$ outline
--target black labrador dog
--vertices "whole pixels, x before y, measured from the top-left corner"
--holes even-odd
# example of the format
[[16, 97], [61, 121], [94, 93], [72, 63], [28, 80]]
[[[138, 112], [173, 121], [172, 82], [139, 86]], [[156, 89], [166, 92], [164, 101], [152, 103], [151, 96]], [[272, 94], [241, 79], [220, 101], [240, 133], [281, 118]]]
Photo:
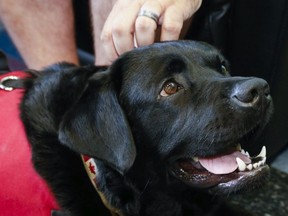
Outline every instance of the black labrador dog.
[[[270, 171], [265, 163], [266, 151], [264, 146], [258, 156], [252, 157], [240, 147], [242, 143], [255, 137], [263, 128], [268, 121], [272, 111], [272, 104], [268, 84], [262, 79], [251, 77], [230, 77], [226, 59], [215, 48], [204, 43], [189, 41], [160, 43], [136, 49], [123, 55], [108, 68], [99, 68], [95, 66], [78, 67], [65, 63], [54, 65], [40, 72], [31, 71], [32, 78], [25, 80], [27, 89], [21, 105], [22, 118], [30, 142], [32, 146], [34, 166], [41, 176], [46, 180], [60, 205], [65, 215], [110, 215], [109, 211], [114, 215], [134, 216], [138, 215], [147, 216], [218, 215], [209, 211], [209, 194], [226, 194], [259, 186]], [[90, 181], [85, 168], [87, 156], [90, 162], [86, 168], [96, 175]], [[222, 211], [219, 215], [225, 215]]]

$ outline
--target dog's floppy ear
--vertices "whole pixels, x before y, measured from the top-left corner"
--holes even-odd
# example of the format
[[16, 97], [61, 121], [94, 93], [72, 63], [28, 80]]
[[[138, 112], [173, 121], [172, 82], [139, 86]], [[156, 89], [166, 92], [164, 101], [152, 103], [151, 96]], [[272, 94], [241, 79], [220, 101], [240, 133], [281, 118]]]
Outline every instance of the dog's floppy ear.
[[122, 174], [126, 172], [132, 165], [135, 159], [136, 153], [134, 142], [129, 126], [124, 113], [118, 101], [117, 92], [112, 76], [109, 72], [104, 72], [101, 74], [95, 74], [90, 80], [87, 89], [79, 100], [64, 117], [59, 130], [59, 138], [62, 143], [77, 152], [103, 161], [107, 163]]

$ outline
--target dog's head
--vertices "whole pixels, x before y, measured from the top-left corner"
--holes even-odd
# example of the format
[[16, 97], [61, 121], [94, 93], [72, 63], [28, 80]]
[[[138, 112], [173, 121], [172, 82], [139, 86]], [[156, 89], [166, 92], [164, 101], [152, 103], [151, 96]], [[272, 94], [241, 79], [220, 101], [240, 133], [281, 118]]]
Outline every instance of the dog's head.
[[216, 49], [207, 44], [195, 42], [171, 42], [157, 44], [143, 48], [136, 49], [123, 55], [106, 71], [96, 73], [90, 77], [89, 81], [78, 101], [65, 114], [59, 130], [59, 136], [61, 141], [75, 151], [99, 159], [123, 175], [139, 171], [138, 175], [147, 180], [149, 173], [156, 173], [168, 183], [176, 181], [197, 188], [210, 188], [219, 189], [229, 192], [241, 189], [252, 183], [260, 181], [267, 173], [268, 168], [265, 164], [266, 156], [265, 147], [257, 157], [250, 157], [241, 147], [241, 143], [248, 139], [252, 139], [266, 124], [272, 112], [272, 104], [268, 84], [262, 79], [251, 77], [231, 77], [228, 72], [229, 68], [225, 59]]

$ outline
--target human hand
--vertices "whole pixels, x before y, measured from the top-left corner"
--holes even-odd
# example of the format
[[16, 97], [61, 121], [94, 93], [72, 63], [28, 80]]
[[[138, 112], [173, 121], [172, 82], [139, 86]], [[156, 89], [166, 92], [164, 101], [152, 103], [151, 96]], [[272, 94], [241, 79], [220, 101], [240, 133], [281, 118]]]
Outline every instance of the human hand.
[[[118, 0], [114, 5], [103, 27], [101, 35], [101, 45], [106, 53], [105, 57], [108, 64], [115, 60], [121, 54], [134, 48], [135, 45], [140, 46], [148, 45], [153, 43], [155, 39], [155, 32], [158, 27], [161, 28], [161, 34], [160, 39], [161, 41], [174, 40], [178, 39], [185, 20], [189, 19], [199, 8], [203, 0]], [[147, 17], [144, 13], [150, 13]], [[151, 13], [155, 20], [151, 18]]]

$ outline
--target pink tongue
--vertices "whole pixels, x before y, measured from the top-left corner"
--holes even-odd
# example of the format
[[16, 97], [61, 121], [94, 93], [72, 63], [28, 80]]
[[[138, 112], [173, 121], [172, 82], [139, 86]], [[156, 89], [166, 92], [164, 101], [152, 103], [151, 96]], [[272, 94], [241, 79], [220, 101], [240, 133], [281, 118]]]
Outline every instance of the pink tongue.
[[236, 170], [238, 167], [236, 160], [236, 157], [238, 157], [244, 161], [247, 164], [251, 163], [251, 161], [248, 156], [245, 155], [238, 151], [237, 151], [230, 154], [212, 158], [199, 158], [199, 161], [200, 163], [205, 169], [214, 174], [227, 174], [232, 172]]

